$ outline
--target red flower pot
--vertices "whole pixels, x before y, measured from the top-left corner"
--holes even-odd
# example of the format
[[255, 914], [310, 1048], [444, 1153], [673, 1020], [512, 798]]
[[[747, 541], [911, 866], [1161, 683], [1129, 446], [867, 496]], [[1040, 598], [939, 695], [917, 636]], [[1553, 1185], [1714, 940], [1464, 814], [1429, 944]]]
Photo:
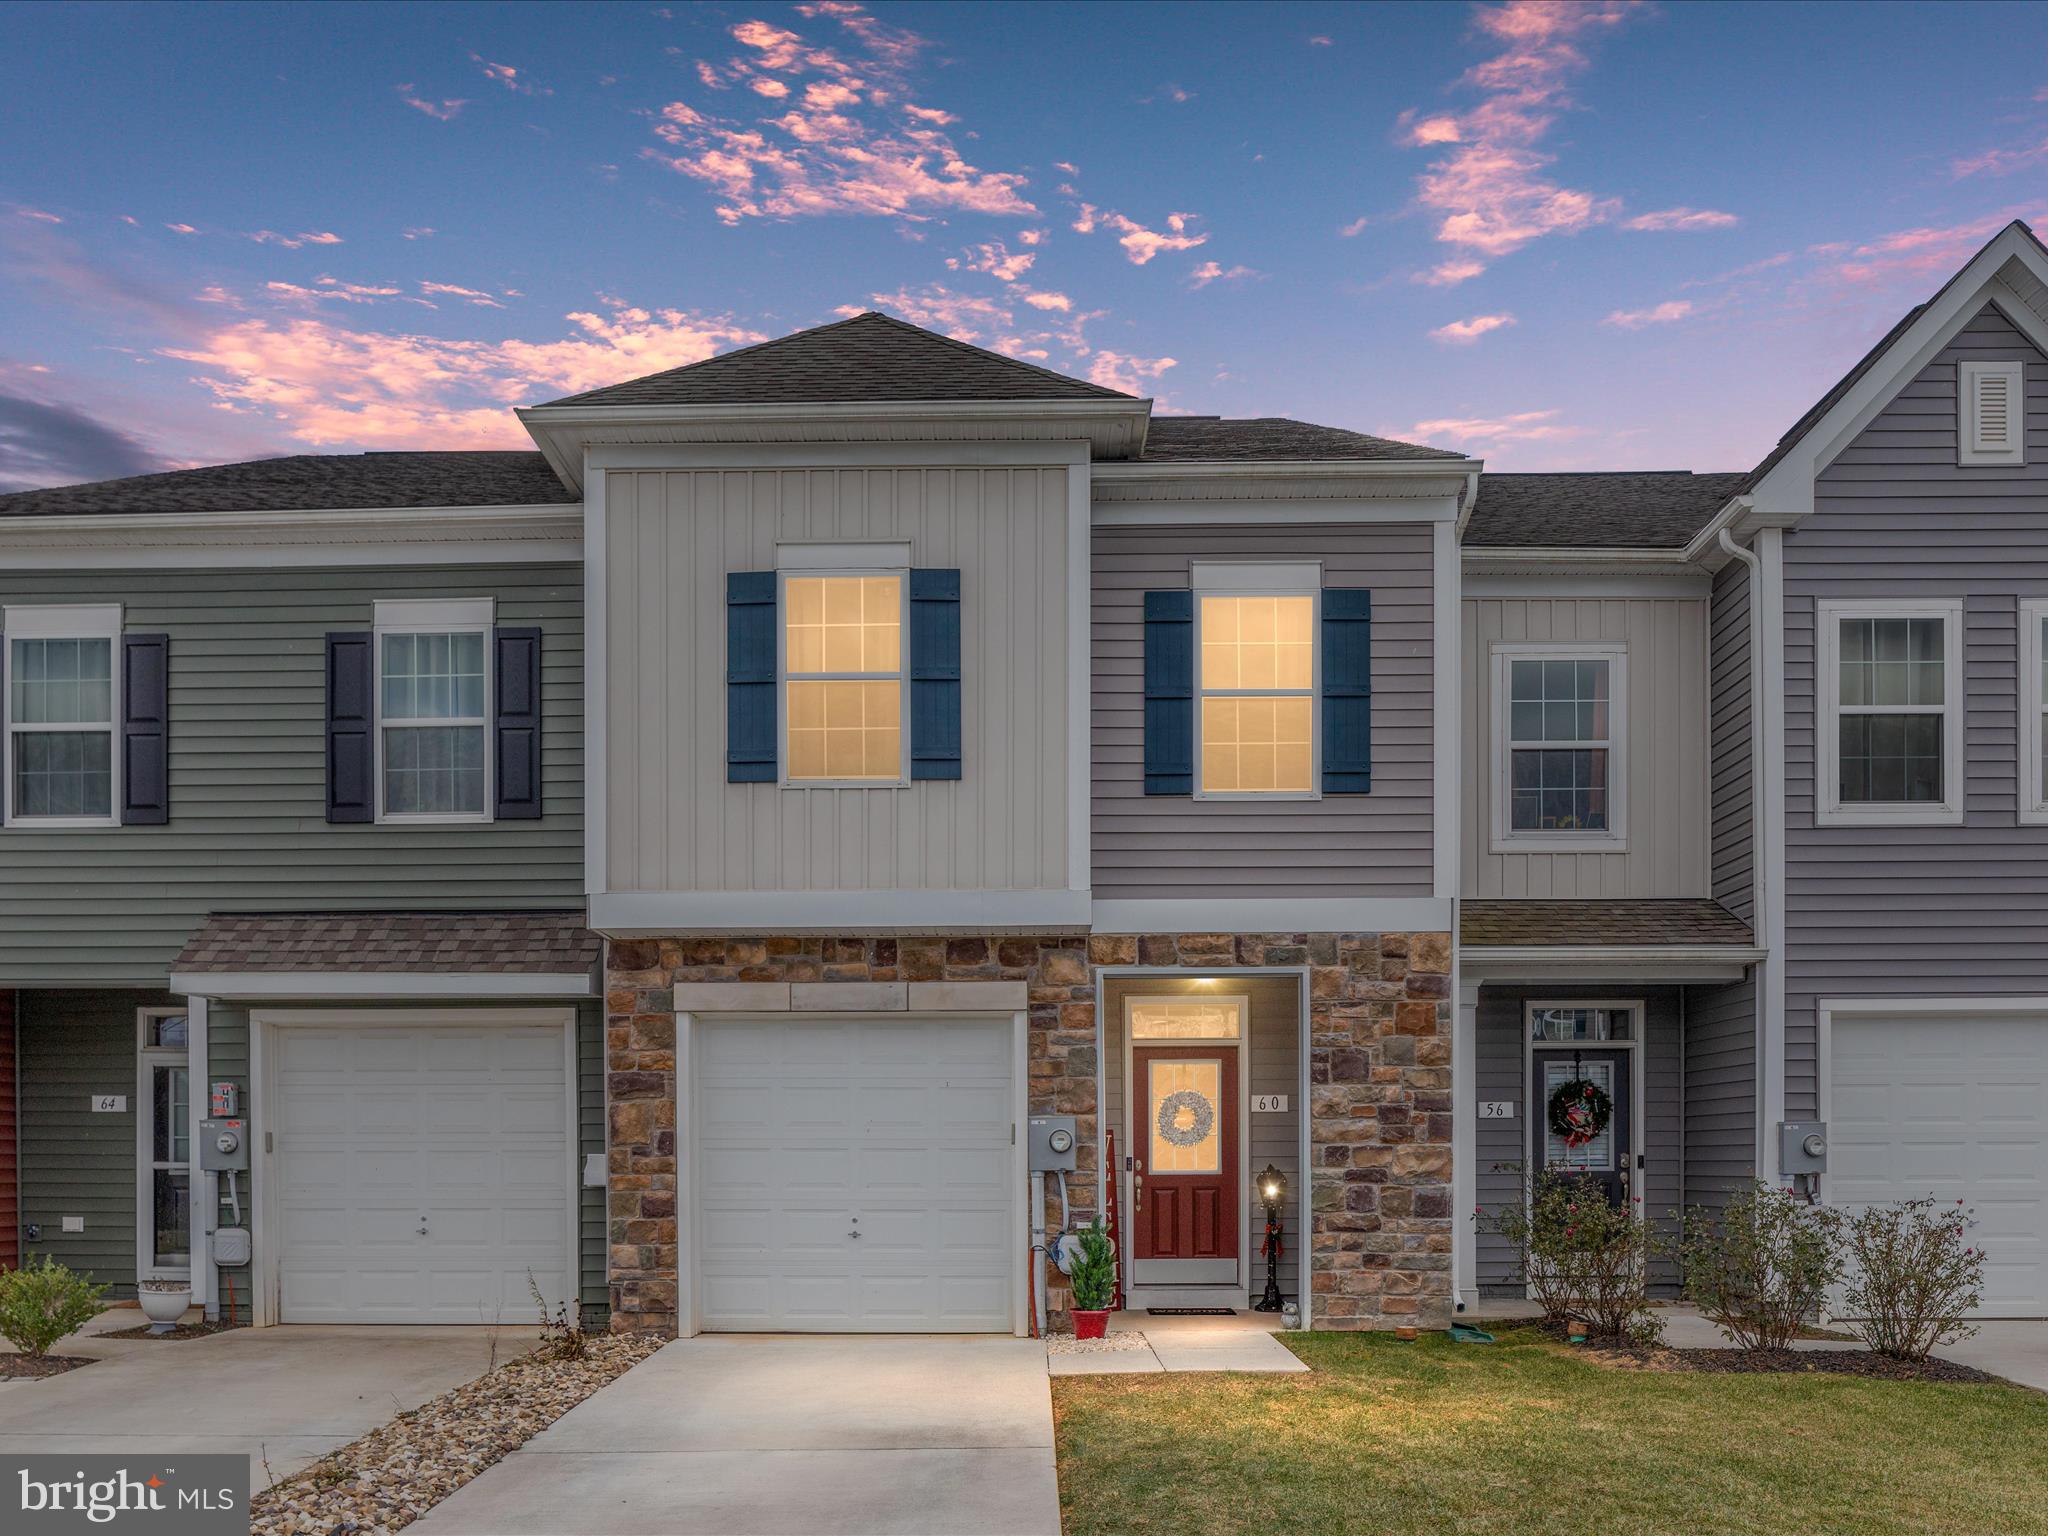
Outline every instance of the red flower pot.
[[1109, 1309], [1094, 1310], [1073, 1309], [1071, 1313], [1077, 1340], [1101, 1339], [1105, 1336], [1107, 1319], [1109, 1315]]

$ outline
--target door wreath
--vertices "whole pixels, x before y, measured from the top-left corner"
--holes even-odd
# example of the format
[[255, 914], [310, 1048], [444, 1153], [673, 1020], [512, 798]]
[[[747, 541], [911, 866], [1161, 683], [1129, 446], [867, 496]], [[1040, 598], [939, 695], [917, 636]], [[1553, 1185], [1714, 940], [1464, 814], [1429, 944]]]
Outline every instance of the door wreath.
[[1561, 1138], [1567, 1148], [1575, 1150], [1595, 1140], [1611, 1123], [1614, 1105], [1611, 1096], [1598, 1084], [1586, 1078], [1576, 1078], [1559, 1085], [1548, 1098], [1547, 1123], [1550, 1131]]
[[[1214, 1110], [1205, 1096], [1194, 1090], [1180, 1090], [1167, 1095], [1161, 1101], [1156, 1120], [1156, 1129], [1161, 1139], [1173, 1146], [1185, 1148], [1198, 1146], [1208, 1139], [1214, 1126]], [[1180, 1125], [1180, 1114], [1184, 1109], [1190, 1113], [1190, 1122], [1185, 1126]]]

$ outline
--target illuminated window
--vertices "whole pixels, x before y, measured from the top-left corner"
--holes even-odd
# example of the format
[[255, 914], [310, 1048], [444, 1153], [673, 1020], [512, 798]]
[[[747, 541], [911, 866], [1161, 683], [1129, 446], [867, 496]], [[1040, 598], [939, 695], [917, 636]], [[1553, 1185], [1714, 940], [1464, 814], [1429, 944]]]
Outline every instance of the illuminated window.
[[786, 778], [789, 783], [901, 783], [904, 779], [903, 576], [891, 575], [789, 575], [784, 578]]
[[1315, 791], [1315, 656], [1316, 598], [1305, 594], [1202, 594], [1199, 600], [1200, 691], [1200, 793], [1207, 795], [1312, 795]]
[[1218, 1040], [1243, 1038], [1248, 1002], [1244, 996], [1211, 997], [1177, 996], [1130, 998], [1127, 1003], [1128, 1032], [1133, 1040], [1160, 1040], [1183, 1039]]

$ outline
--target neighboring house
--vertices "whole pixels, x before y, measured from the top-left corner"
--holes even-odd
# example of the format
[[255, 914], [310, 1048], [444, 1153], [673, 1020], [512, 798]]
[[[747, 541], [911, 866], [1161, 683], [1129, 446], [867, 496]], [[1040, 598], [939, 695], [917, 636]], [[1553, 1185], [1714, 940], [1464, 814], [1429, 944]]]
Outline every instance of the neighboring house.
[[[1433, 1323], [1517, 1281], [1470, 1211], [1518, 1199], [1530, 1167], [1565, 1161], [1659, 1214], [1780, 1173], [1779, 1122], [1832, 1119], [1828, 1197], [1857, 1200], [1934, 1188], [1979, 1202], [1994, 1263], [1987, 1311], [2048, 1312], [2048, 988], [2042, 653], [2048, 603], [2048, 254], [2017, 224], [1875, 351], [1752, 474], [1490, 474], [1460, 455], [1292, 421], [1189, 417], [872, 314], [519, 413], [541, 452], [297, 458], [0, 498], [7, 755], [0, 1042], [18, 1053], [22, 1245], [117, 1282], [181, 1268], [266, 1322], [518, 1315], [528, 1269], [635, 1328], [1009, 1331], [1028, 1317], [1030, 1117], [1074, 1115], [1079, 1155], [1053, 1223], [1116, 1207], [1136, 1304], [1241, 1306], [1262, 1281], [1257, 1171], [1284, 1174], [1282, 1284], [1315, 1327]], [[235, 1083], [257, 1139], [249, 1177], [187, 1172], [204, 1095], [187, 1083]], [[1548, 1095], [1574, 1075], [1604, 1083], [1616, 1110], [1602, 1136], [1570, 1153], [1544, 1126]], [[208, 1264], [238, 1200], [254, 1240], [252, 1264]]]

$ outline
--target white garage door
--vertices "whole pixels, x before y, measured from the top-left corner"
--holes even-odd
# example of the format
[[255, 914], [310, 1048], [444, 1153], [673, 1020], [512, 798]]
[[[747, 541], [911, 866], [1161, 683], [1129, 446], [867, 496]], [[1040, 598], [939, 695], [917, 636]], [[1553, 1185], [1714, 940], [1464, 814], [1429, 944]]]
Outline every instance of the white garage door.
[[2048, 1021], [2037, 1017], [1846, 1018], [1837, 1014], [1832, 1024], [1830, 1198], [1837, 1203], [1860, 1204], [1930, 1195], [1967, 1201], [1976, 1211], [1975, 1235], [1987, 1252], [1982, 1317], [2048, 1317]]
[[1011, 1025], [1007, 1020], [897, 1018], [713, 1021], [696, 1027], [695, 1105], [698, 1318], [706, 1329], [750, 1331], [1009, 1331], [1013, 1285], [1023, 1266], [1013, 1229]]
[[280, 1227], [280, 1315], [284, 1323], [476, 1323], [536, 1321], [528, 1287], [528, 1270], [552, 1305], [567, 1296], [570, 1275], [568, 1118], [564, 1034], [560, 1025], [479, 1024], [279, 1026], [268, 1040], [274, 1066], [275, 1217]]

